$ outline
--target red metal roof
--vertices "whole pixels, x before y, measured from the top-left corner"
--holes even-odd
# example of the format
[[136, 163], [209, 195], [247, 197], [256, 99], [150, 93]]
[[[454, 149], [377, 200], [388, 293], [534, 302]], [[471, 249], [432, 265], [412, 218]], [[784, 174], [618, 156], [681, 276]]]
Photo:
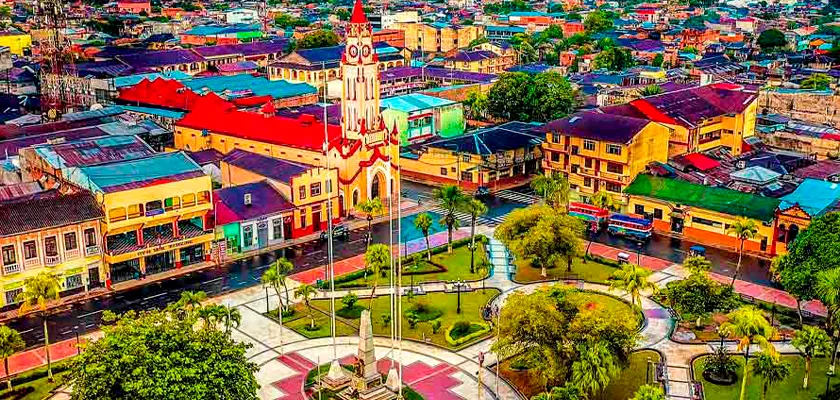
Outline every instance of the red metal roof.
[[684, 159], [690, 163], [695, 167], [701, 171], [706, 171], [718, 167], [720, 163], [700, 153], [693, 153], [685, 156]]

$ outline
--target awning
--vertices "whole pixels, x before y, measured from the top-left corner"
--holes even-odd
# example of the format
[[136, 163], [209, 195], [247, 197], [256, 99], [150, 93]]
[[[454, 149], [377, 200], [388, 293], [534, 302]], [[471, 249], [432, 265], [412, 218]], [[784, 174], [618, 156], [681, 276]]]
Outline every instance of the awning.
[[701, 171], [706, 171], [718, 167], [720, 163], [708, 157], [701, 153], [693, 153], [685, 156], [684, 159], [697, 169]]

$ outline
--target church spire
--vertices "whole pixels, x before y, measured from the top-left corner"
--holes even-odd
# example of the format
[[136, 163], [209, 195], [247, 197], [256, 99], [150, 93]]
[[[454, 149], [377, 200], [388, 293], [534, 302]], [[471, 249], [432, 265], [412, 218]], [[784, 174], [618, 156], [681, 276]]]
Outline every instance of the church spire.
[[354, 6], [352, 14], [350, 19], [350, 23], [364, 24], [368, 23], [361, 0], [356, 0]]

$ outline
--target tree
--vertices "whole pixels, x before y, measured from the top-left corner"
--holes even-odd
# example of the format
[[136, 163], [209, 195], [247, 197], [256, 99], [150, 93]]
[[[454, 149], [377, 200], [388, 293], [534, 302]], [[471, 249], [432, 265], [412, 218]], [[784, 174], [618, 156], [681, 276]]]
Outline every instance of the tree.
[[584, 20], [584, 27], [587, 34], [591, 34], [608, 31], [612, 29], [614, 25], [612, 19], [608, 17], [604, 11], [598, 10], [588, 14]]
[[429, 236], [430, 230], [434, 223], [431, 217], [428, 213], [420, 213], [415, 218], [413, 222], [415, 227], [423, 233], [425, 239], [427, 251], [427, 259], [431, 262], [431, 249]]
[[777, 29], [768, 29], [761, 32], [757, 40], [757, 44], [764, 50], [776, 49], [785, 47], [788, 44], [783, 33]]
[[0, 325], [0, 354], [3, 358], [4, 364], [4, 372], [7, 379], [8, 390], [12, 391], [12, 380], [10, 377], [8, 358], [25, 348], [25, 344], [19, 332], [5, 325]]
[[564, 117], [572, 112], [575, 108], [577, 104], [576, 94], [568, 80], [563, 76], [555, 72], [544, 72], [538, 74], [534, 77], [528, 92], [528, 106], [530, 110], [528, 113], [533, 121], [546, 122]]
[[700, 327], [704, 316], [717, 310], [729, 310], [737, 305], [737, 297], [731, 287], [719, 284], [702, 274], [691, 274], [687, 279], [669, 282], [663, 292], [672, 306], [681, 312], [689, 314], [696, 318], [695, 326]]
[[687, 46], [682, 49], [682, 53], [692, 54], [696, 55], [699, 54], [699, 50], [696, 47], [692, 46]]
[[44, 341], [48, 375], [48, 381], [53, 382], [53, 376], [51, 366], [51, 361], [48, 325], [49, 307], [50, 303], [59, 300], [60, 285], [58, 277], [54, 274], [45, 271], [24, 279], [24, 290], [17, 296], [16, 300], [20, 303], [19, 314], [23, 315], [27, 313], [31, 310], [37, 308], [43, 321]]
[[366, 267], [373, 276], [374, 279], [372, 288], [370, 301], [368, 309], [371, 309], [373, 300], [374, 300], [379, 277], [382, 271], [389, 265], [391, 254], [389, 247], [383, 244], [374, 244], [368, 248], [365, 254], [365, 259]]
[[471, 91], [463, 103], [469, 118], [477, 120], [485, 120], [488, 109], [489, 103], [488, 95], [480, 91], [476, 90], [475, 91]]
[[762, 400], [765, 400], [768, 388], [775, 383], [783, 381], [789, 377], [792, 371], [791, 363], [781, 361], [778, 357], [765, 353], [760, 353], [756, 358], [751, 361], [753, 375], [762, 378], [763, 382], [762, 395]]
[[152, 310], [144, 312], [130, 311], [118, 317], [109, 311], [105, 312], [102, 329], [105, 337], [85, 344], [83, 353], [71, 361], [73, 384], [72, 398], [78, 400], [187, 398], [192, 399], [223, 400], [256, 400], [259, 387], [254, 374], [258, 369], [257, 365], [248, 361], [245, 352], [252, 345], [233, 341], [229, 335], [217, 329], [193, 329], [198, 317], [191, 314], [185, 320], [175, 315], [173, 310]]
[[183, 291], [178, 301], [174, 303], [176, 308], [181, 309], [188, 311], [193, 311], [197, 309], [201, 306], [201, 303], [207, 299], [206, 293], [202, 291]]
[[357, 295], [353, 293], [349, 293], [342, 297], [341, 301], [347, 309], [353, 309], [355, 306], [359, 299]]
[[662, 67], [662, 66], [664, 62], [664, 57], [661, 53], [657, 53], [654, 57], [652, 61], [652, 65], [656, 67]]
[[684, 267], [689, 271], [691, 275], [704, 275], [712, 268], [712, 263], [707, 259], [703, 256], [698, 255], [694, 256], [691, 256], [685, 259], [683, 263]]
[[634, 65], [634, 62], [632, 54], [628, 48], [618, 47], [613, 47], [602, 51], [595, 56], [594, 63], [594, 67], [597, 69], [606, 69], [612, 71], [621, 71]]
[[541, 269], [541, 275], [546, 278], [548, 267], [554, 267], [561, 257], [566, 256], [570, 268], [573, 257], [579, 254], [582, 244], [581, 239], [585, 227], [580, 219], [560, 213], [548, 206], [531, 206], [511, 212], [503, 223], [497, 227], [495, 235], [518, 259], [529, 261], [532, 265]]
[[577, 351], [580, 358], [572, 364], [572, 376], [571, 383], [586, 393], [593, 396], [597, 395], [609, 384], [610, 380], [616, 377], [620, 370], [617, 361], [614, 356], [610, 351], [606, 343], [601, 341], [594, 343], [577, 344]]
[[471, 216], [471, 240], [470, 249], [471, 253], [470, 264], [470, 273], [475, 273], [475, 252], [476, 248], [475, 237], [475, 230], [478, 217], [488, 212], [487, 206], [480, 200], [475, 198], [466, 198], [462, 204], [462, 210]]
[[545, 203], [556, 208], [562, 207], [565, 209], [569, 201], [570, 189], [568, 179], [564, 175], [554, 171], [549, 175], [538, 174], [530, 183], [530, 187], [543, 197]]
[[818, 73], [812, 75], [805, 79], [801, 82], [800, 87], [804, 89], [810, 89], [823, 90], [828, 89], [832, 81], [832, 78], [825, 74]]
[[612, 195], [604, 190], [600, 190], [593, 195], [591, 200], [594, 206], [600, 208], [608, 210], [612, 208], [614, 203]]
[[282, 318], [282, 312], [288, 309], [288, 305], [284, 302], [280, 292], [281, 285], [285, 291], [286, 299], [289, 299], [288, 289], [286, 281], [287, 276], [294, 268], [293, 264], [285, 258], [281, 257], [274, 261], [262, 276], [261, 281], [264, 285], [272, 287], [279, 300], [279, 310], [278, 312], [279, 318]]
[[315, 320], [313, 311], [311, 305], [310, 301], [311, 297], [317, 293], [317, 291], [314, 286], [307, 284], [302, 284], [296, 288], [294, 292], [295, 297], [301, 297], [306, 305], [310, 319], [310, 327], [313, 331], [315, 328]]
[[816, 290], [816, 294], [819, 300], [826, 306], [827, 310], [826, 326], [828, 331], [835, 334], [830, 335], [832, 340], [831, 362], [829, 372], [834, 375], [838, 346], [840, 342], [837, 332], [840, 328], [840, 296], [840, 268], [833, 269], [819, 272], [817, 277]]
[[[486, 258], [482, 258], [476, 266], [474, 270], [483, 277], [489, 274], [491, 267], [492, 269], [492, 264]], [[482, 279], [482, 293], [486, 292], [485, 291], [485, 283], [487, 279]]]
[[646, 86], [639, 91], [639, 94], [644, 97], [652, 96], [657, 95], [663, 93], [663, 91], [661, 87], [660, 86], [655, 84], [651, 84]]
[[524, 72], [502, 73], [488, 93], [488, 111], [493, 117], [508, 120], [530, 120], [528, 105], [528, 90], [532, 80], [530, 76]]
[[367, 240], [366, 247], [370, 247], [372, 238], [372, 220], [384, 212], [384, 206], [379, 198], [374, 198], [372, 199], [357, 203], [356, 209], [366, 215], [368, 226]]
[[740, 392], [740, 400], [744, 400], [746, 393], [746, 384], [748, 372], [750, 346], [754, 343], [758, 345], [764, 352], [772, 356], [776, 356], [776, 351], [770, 340], [774, 332], [772, 327], [759, 310], [753, 306], [745, 306], [731, 312], [727, 316], [729, 321], [721, 325], [721, 328], [730, 332], [740, 339], [737, 346], [738, 351], [743, 351], [745, 359]]
[[614, 272], [610, 280], [610, 289], [621, 289], [628, 293], [631, 297], [632, 304], [640, 309], [642, 308], [641, 291], [645, 290], [649, 290], [654, 293], [658, 290], [655, 283], [647, 280], [653, 272], [636, 265], [627, 263], [619, 270]]
[[446, 225], [448, 234], [447, 249], [447, 253], [452, 254], [452, 244], [454, 229], [458, 228], [458, 220], [455, 215], [455, 212], [460, 210], [467, 197], [460, 187], [455, 185], [443, 185], [442, 187], [434, 189], [433, 194], [433, 198], [439, 202], [442, 209], [445, 210], [445, 214], [441, 220], [442, 223]]
[[296, 43], [298, 49], [305, 49], [326, 47], [330, 47], [338, 45], [340, 39], [336, 33], [331, 30], [320, 29], [308, 34], [307, 34]]
[[816, 356], [824, 356], [832, 349], [831, 344], [831, 340], [824, 330], [814, 326], [804, 326], [802, 330], [796, 331], [791, 344], [800, 351], [805, 360], [805, 374], [803, 382], [803, 388], [806, 389], [808, 388], [811, 369], [812, 358]]
[[8, 20], [11, 19], [12, 15], [12, 11], [10, 7], [6, 6], [2, 6], [1, 8], [0, 6], [0, 19], [4, 20]]
[[774, 260], [771, 268], [777, 280], [784, 288], [788, 292], [796, 298], [799, 313], [800, 325], [802, 325], [801, 302], [816, 299], [817, 278], [820, 271], [833, 269], [840, 267], [840, 213], [829, 213], [813, 219], [806, 229], [800, 232], [792, 242], [787, 245], [788, 253]]
[[739, 255], [735, 273], [734, 274], [730, 286], [734, 286], [734, 283], [740, 271], [745, 242], [749, 239], [753, 239], [758, 233], [758, 228], [754, 220], [752, 220], [746, 217], [740, 217], [727, 229], [727, 233], [736, 236], [739, 242]]
[[635, 392], [634, 396], [631, 400], [665, 400], [666, 398], [664, 392], [661, 387], [647, 384], [642, 386]]
[[552, 388], [549, 392], [543, 392], [531, 398], [531, 400], [582, 400], [585, 398], [578, 388], [568, 383], [562, 387], [557, 386]]

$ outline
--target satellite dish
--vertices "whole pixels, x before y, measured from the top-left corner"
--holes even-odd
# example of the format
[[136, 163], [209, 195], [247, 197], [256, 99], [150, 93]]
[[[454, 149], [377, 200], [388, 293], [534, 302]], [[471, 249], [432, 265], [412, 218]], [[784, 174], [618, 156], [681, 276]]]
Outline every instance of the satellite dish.
[[90, 111], [95, 111], [100, 110], [104, 108], [101, 104], [97, 103], [90, 105]]

